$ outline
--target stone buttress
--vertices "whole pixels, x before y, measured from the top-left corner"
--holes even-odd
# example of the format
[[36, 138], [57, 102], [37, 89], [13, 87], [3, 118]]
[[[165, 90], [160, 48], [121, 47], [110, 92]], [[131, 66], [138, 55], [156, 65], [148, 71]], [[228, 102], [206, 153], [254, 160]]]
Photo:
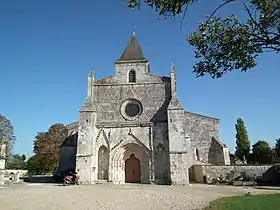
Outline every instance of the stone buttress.
[[170, 72], [171, 84], [171, 100], [168, 106], [167, 112], [168, 116], [168, 133], [169, 141], [170, 163], [170, 168], [171, 184], [189, 184], [189, 178], [188, 169], [190, 166], [192, 160], [191, 151], [191, 146], [190, 139], [186, 137], [185, 128], [183, 123], [185, 118], [184, 109], [177, 95], [176, 90], [176, 74], [174, 65], [172, 64]]
[[93, 100], [94, 95], [93, 94], [94, 90], [93, 89], [94, 77], [91, 71], [88, 77], [88, 95], [84, 105], [83, 106], [80, 111], [79, 126], [79, 131], [77, 144], [76, 165], [76, 170], [80, 178], [80, 182], [84, 184], [92, 184], [94, 181], [94, 173], [95, 169], [94, 164], [94, 158], [93, 149], [94, 139], [96, 131], [95, 127], [97, 114], [96, 113], [96, 109]]

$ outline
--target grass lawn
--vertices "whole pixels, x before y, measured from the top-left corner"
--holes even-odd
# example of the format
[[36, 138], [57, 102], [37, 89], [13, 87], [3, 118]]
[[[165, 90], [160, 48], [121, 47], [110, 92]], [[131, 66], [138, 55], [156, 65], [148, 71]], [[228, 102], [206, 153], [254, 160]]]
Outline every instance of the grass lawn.
[[280, 194], [270, 194], [268, 195], [260, 195], [244, 196], [240, 196], [223, 198], [210, 202], [210, 205], [207, 207], [203, 209], [205, 210], [279, 210], [280, 208]]

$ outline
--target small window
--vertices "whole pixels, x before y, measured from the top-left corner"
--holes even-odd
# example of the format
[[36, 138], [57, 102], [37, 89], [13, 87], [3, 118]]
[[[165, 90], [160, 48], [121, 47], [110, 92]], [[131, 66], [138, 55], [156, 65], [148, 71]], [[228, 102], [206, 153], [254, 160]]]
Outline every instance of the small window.
[[195, 160], [200, 161], [200, 159], [199, 150], [197, 148], [195, 151]]
[[136, 74], [135, 70], [130, 70], [129, 73], [128, 78], [129, 76], [129, 82], [134, 82], [135, 84], [136, 80]]

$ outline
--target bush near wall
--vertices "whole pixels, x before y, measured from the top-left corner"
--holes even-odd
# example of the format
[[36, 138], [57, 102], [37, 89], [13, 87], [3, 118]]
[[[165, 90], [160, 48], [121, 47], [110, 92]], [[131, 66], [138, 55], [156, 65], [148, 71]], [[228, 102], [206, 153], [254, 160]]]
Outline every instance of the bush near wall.
[[194, 165], [189, 169], [190, 176], [190, 180], [195, 182], [202, 183], [216, 183], [233, 184], [233, 182], [237, 180], [246, 181], [253, 181], [260, 185], [280, 185], [280, 165], [230, 165], [226, 166], [204, 165]]

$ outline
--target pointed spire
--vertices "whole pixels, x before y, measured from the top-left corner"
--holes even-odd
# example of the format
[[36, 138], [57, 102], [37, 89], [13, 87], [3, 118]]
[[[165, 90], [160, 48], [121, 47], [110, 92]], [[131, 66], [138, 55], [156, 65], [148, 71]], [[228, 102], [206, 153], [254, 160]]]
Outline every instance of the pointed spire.
[[171, 100], [168, 106], [169, 111], [170, 110], [175, 109], [179, 110], [178, 109], [182, 110], [184, 109], [177, 95], [176, 90], [176, 71], [174, 63], [172, 62], [170, 70], [170, 74], [171, 90]]
[[175, 66], [173, 62], [172, 61], [170, 72], [173, 73], [176, 71], [175, 68]]
[[135, 29], [123, 53], [119, 59], [118, 61], [144, 61], [147, 59], [144, 56], [143, 52], [136, 38], [135, 31]]
[[88, 77], [93, 77], [93, 72], [90, 68], [90, 71]]
[[92, 97], [93, 95], [93, 89], [94, 79], [95, 81], [92, 69], [91, 68], [88, 76], [88, 97]]

